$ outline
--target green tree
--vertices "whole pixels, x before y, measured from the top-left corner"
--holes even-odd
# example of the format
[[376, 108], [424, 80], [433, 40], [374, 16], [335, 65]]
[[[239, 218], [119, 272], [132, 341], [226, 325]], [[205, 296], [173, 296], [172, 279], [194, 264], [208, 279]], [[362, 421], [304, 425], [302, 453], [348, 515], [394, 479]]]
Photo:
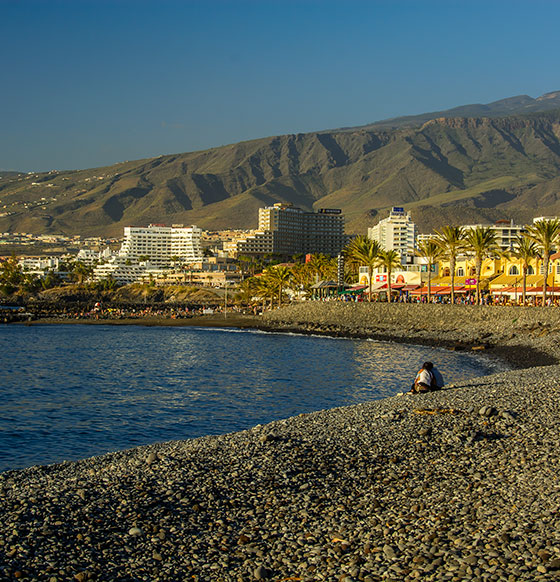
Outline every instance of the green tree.
[[455, 304], [455, 269], [457, 256], [465, 250], [465, 232], [463, 228], [459, 226], [445, 226], [439, 231], [436, 230], [436, 236], [435, 241], [442, 249], [442, 256], [449, 260], [450, 265], [451, 287], [451, 303]]
[[22, 267], [20, 266], [16, 257], [13, 256], [0, 263], [0, 291], [6, 295], [12, 295], [22, 284], [24, 280], [24, 275]]
[[528, 227], [526, 235], [528, 239], [536, 243], [543, 261], [544, 278], [543, 285], [543, 295], [542, 304], [544, 307], [546, 303], [548, 271], [550, 258], [554, 247], [558, 244], [558, 240], [560, 236], [560, 219], [552, 219], [550, 220], [541, 220]]
[[336, 275], [336, 259], [333, 259], [323, 254], [312, 254], [310, 259], [306, 264], [312, 275], [321, 280], [334, 279]]
[[28, 293], [34, 293], [41, 288], [41, 279], [37, 275], [30, 273], [25, 273], [22, 282], [20, 283], [19, 290]]
[[59, 274], [51, 271], [48, 271], [45, 275], [41, 280], [41, 285], [43, 289], [48, 289], [59, 286], [62, 282]]
[[276, 290], [274, 285], [271, 279], [264, 274], [259, 277], [255, 290], [257, 295], [262, 301], [262, 307], [264, 312], [266, 304], [266, 300], [270, 298], [270, 307], [272, 307], [273, 301], [276, 294]]
[[443, 249], [434, 239], [429, 239], [419, 242], [417, 250], [417, 255], [427, 260], [428, 276], [428, 295], [427, 293], [428, 304], [431, 300], [431, 276], [433, 267], [443, 255]]
[[239, 284], [235, 299], [241, 303], [249, 305], [253, 302], [253, 298], [257, 295], [258, 279], [254, 277], [250, 277], [245, 279]]
[[263, 262], [256, 257], [252, 255], [240, 255], [236, 258], [243, 274], [249, 274], [253, 277], [258, 272], [262, 271]]
[[511, 252], [511, 255], [519, 260], [521, 264], [522, 274], [522, 300], [524, 306], [526, 303], [527, 275], [531, 261], [535, 260], [539, 255], [537, 244], [526, 236], [522, 236], [517, 238], [514, 248]]
[[313, 283], [313, 274], [308, 264], [304, 263], [297, 263], [291, 267], [291, 276], [292, 288], [297, 292], [304, 291], [308, 294]]
[[497, 243], [496, 231], [489, 227], [478, 227], [468, 230], [465, 235], [466, 251], [472, 253], [474, 257], [476, 276], [476, 304], [480, 305], [480, 281], [483, 259], [497, 254], [500, 250]]
[[352, 240], [346, 247], [343, 252], [346, 260], [350, 265], [361, 266], [366, 266], [368, 270], [368, 299], [371, 303], [372, 295], [373, 270], [377, 265], [382, 249], [379, 243], [365, 235], [360, 235]]
[[401, 266], [401, 260], [400, 256], [398, 252], [394, 250], [382, 250], [379, 255], [377, 262], [377, 266], [382, 267], [386, 270], [387, 274], [388, 296], [388, 302], [391, 302], [391, 294], [392, 290], [391, 283], [391, 275], [393, 271]]
[[291, 270], [286, 266], [279, 265], [268, 268], [266, 272], [267, 279], [269, 278], [271, 286], [275, 289], [277, 289], [278, 295], [278, 305], [280, 306], [282, 302], [283, 291], [289, 284], [291, 277]]
[[81, 261], [76, 261], [72, 264], [71, 269], [72, 277], [81, 285], [85, 279], [89, 278], [93, 273], [93, 266], [87, 265]]

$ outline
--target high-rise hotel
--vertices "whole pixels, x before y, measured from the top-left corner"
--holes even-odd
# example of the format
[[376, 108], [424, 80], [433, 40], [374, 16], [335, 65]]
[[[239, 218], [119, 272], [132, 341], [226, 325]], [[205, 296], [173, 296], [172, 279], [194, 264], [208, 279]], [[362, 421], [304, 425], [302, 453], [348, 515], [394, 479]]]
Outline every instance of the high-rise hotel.
[[96, 267], [94, 271], [94, 279], [99, 280], [104, 279], [110, 276], [119, 282], [128, 283], [141, 280], [147, 276], [147, 270], [168, 267], [173, 263], [188, 264], [201, 260], [203, 255], [201, 243], [202, 230], [195, 226], [186, 227], [179, 225], [166, 226], [156, 224], [152, 224], [146, 227], [124, 227], [124, 240], [118, 253], [107, 262]]
[[243, 239], [235, 241], [225, 249], [235, 255], [244, 254], [262, 255], [267, 254], [276, 254], [290, 256], [295, 254], [320, 253], [334, 256], [340, 253], [348, 241], [348, 237], [344, 233], [344, 217], [339, 209], [322, 209], [317, 212], [309, 212], [285, 203], [278, 203], [271, 206], [259, 209], [259, 216], [258, 229], [255, 233]]
[[416, 235], [416, 227], [411, 218], [410, 213], [405, 211], [403, 207], [393, 207], [390, 212], [389, 217], [382, 220], [376, 225], [368, 229], [368, 237], [378, 242], [385, 250], [394, 250], [400, 254], [402, 265], [412, 261], [414, 254]]
[[124, 227], [124, 241], [118, 254], [130, 260], [136, 261], [142, 257], [146, 258], [151, 264], [157, 266], [168, 265], [174, 259], [182, 263], [190, 263], [200, 260], [202, 256], [201, 238], [202, 230], [195, 226], [186, 227], [179, 225], [168, 226], [156, 224], [152, 224], [147, 227]]

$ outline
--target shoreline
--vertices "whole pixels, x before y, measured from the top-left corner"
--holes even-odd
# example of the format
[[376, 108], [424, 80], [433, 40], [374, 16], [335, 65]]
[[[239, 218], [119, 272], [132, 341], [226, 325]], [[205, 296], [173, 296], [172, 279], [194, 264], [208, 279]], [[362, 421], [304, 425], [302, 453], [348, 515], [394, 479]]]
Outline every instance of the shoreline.
[[[46, 318], [25, 322], [18, 322], [17, 325], [55, 325], [59, 324], [108, 325], [128, 325], [174, 327], [231, 327], [281, 333], [296, 333], [306, 335], [321, 335], [354, 339], [366, 339], [435, 347], [456, 351], [473, 351], [490, 358], [495, 358], [517, 369], [540, 366], [548, 366], [560, 363], [560, 314], [553, 310], [547, 313], [535, 308], [528, 308], [528, 315], [540, 322], [528, 328], [521, 327], [516, 342], [511, 332], [499, 334], [489, 333], [486, 324], [482, 330], [472, 329], [474, 333], [426, 334], [422, 324], [418, 326], [419, 315], [432, 307], [443, 309], [441, 317], [446, 317], [449, 306], [404, 305], [405, 309], [416, 311], [412, 317], [390, 325], [380, 326], [378, 321], [364, 317], [358, 326], [355, 322], [345, 322], [348, 309], [346, 304], [337, 304], [343, 309], [336, 309], [328, 318], [318, 319], [309, 312], [321, 312], [324, 305], [332, 311], [332, 304], [309, 304], [290, 306], [268, 312], [261, 316], [230, 313], [225, 318], [223, 314], [203, 315], [174, 319], [160, 316], [116, 319], [102, 319]], [[551, 324], [539, 320], [551, 316], [556, 329], [556, 337], [551, 334], [547, 341], [534, 342], [535, 325], [537, 334], [548, 333]], [[368, 305], [363, 306], [381, 312], [379, 319], [384, 319], [387, 308], [398, 312], [401, 304], [378, 304]], [[458, 310], [478, 310], [478, 306], [457, 306]], [[503, 307], [491, 306], [492, 315], [499, 315]], [[362, 306], [350, 304], [349, 308], [361, 310]], [[506, 312], [506, 319], [510, 321], [515, 318]], [[518, 314], [522, 308], [513, 308]]]
[[[420, 328], [419, 311], [367, 306], [340, 320], [340, 307], [308, 306], [278, 309], [264, 316], [261, 329], [335, 335], [351, 333], [380, 334], [379, 323], [399, 340], [457, 342], [469, 347], [484, 339], [488, 356], [501, 349], [525, 368], [484, 376], [438, 392], [412, 396], [397, 396], [358, 405], [303, 414], [237, 433], [150, 445], [77, 461], [0, 473], [0, 541], [5, 557], [0, 559], [0, 575], [3, 579], [129, 581], [165, 582], [178, 580], [249, 582], [253, 580], [371, 582], [553, 581], [560, 575], [560, 460], [558, 444], [560, 429], [560, 366], [526, 367], [535, 354], [520, 358], [528, 346], [542, 357], [553, 358], [558, 339], [557, 314], [513, 312], [494, 312], [490, 320], [483, 311], [449, 312], [445, 321], [440, 310], [430, 310], [429, 330]], [[345, 324], [333, 325], [332, 317]]]

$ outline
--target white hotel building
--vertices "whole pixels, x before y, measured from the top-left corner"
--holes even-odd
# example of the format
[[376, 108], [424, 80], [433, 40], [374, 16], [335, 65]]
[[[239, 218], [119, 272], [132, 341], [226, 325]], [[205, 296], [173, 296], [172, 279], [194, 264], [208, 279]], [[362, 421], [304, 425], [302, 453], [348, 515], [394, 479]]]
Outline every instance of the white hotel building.
[[393, 207], [388, 218], [382, 220], [376, 225], [368, 229], [368, 238], [375, 240], [386, 250], [393, 250], [399, 253], [401, 257], [401, 262], [403, 265], [412, 261], [416, 244], [416, 227], [414, 222], [412, 221], [410, 213], [408, 213], [401, 207]]
[[95, 268], [94, 275], [95, 280], [105, 279], [110, 276], [117, 281], [123, 283], [129, 283], [149, 278], [150, 274], [155, 275], [161, 273], [162, 269], [172, 267], [174, 262], [181, 264], [189, 264], [201, 260], [203, 256], [201, 241], [202, 230], [195, 226], [185, 227], [181, 225], [173, 225], [169, 227], [162, 225], [150, 225], [146, 227], [124, 227], [124, 240], [118, 254], [113, 257], [106, 263]]

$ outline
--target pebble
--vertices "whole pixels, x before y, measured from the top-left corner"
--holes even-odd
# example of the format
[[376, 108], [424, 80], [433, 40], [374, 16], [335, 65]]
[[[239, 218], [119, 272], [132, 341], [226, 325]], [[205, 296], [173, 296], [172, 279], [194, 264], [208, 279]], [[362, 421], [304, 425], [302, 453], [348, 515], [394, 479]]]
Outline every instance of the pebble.
[[[189, 580], [200, 582], [271, 580], [382, 582], [416, 580], [431, 582], [526, 582], [558, 580], [560, 565], [560, 490], [557, 477], [560, 473], [560, 365], [503, 372], [457, 384], [451, 389], [421, 395], [391, 398], [284, 419], [233, 434], [145, 446], [76, 462], [0, 473], [0, 580], [71, 580], [86, 572], [88, 581], [109, 582], [122, 579], [150, 582]], [[514, 341], [525, 336], [538, 347], [557, 338], [554, 331], [543, 337], [526, 334], [518, 327]], [[497, 318], [484, 321], [494, 335], [483, 339], [491, 346], [502, 325]], [[468, 337], [457, 321], [446, 324], [461, 343]], [[479, 311], [468, 310], [476, 333]], [[525, 325], [523, 309], [508, 317], [521, 319], [516, 326]], [[415, 413], [419, 408], [436, 412], [429, 415]]]
[[143, 532], [142, 531], [140, 528], [137, 527], [133, 527], [128, 530], [129, 535], [134, 537], [141, 536]]

